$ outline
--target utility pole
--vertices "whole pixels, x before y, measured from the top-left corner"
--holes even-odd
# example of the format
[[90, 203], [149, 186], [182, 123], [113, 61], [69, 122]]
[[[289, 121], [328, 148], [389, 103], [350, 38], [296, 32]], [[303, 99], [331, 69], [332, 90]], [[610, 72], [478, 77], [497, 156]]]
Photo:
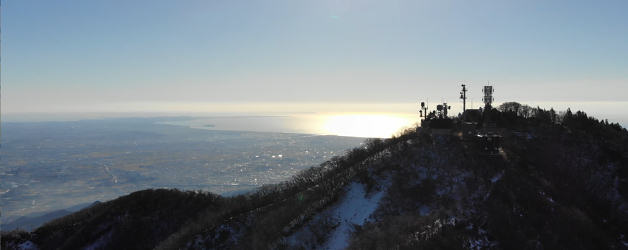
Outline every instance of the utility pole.
[[464, 84], [460, 85], [462, 86], [462, 91], [459, 93], [461, 94], [460, 99], [464, 100], [463, 101], [463, 115], [466, 110], [466, 91], [467, 93], [466, 85]]

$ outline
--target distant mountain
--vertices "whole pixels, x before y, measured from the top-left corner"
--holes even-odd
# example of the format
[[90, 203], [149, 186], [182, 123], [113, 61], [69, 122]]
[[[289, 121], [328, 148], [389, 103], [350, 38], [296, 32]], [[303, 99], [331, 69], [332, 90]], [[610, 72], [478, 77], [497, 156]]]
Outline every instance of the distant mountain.
[[93, 203], [81, 204], [64, 209], [57, 210], [49, 212], [41, 213], [34, 214], [20, 217], [8, 223], [2, 225], [2, 230], [6, 231], [18, 229], [22, 230], [31, 231], [47, 222], [70, 214], [78, 211], [84, 208], [95, 205], [101, 202], [97, 201]]
[[386, 140], [370, 139], [361, 147], [300, 173], [287, 182], [265, 186], [253, 192], [230, 197], [224, 197], [209, 193], [172, 190], [145, 190], [99, 204], [45, 224], [31, 233], [16, 231], [3, 233], [2, 249], [36, 246], [41, 249], [153, 249], [191, 248], [196, 249], [314, 249], [318, 248], [387, 249], [627, 249], [628, 243], [628, 131], [617, 124], [588, 117], [584, 112], [558, 112], [537, 108], [522, 112], [509, 106], [503, 106], [498, 109], [489, 109], [472, 119], [464, 115], [444, 122], [432, 117], [420, 128], [412, 129]]
[[3, 230], [10, 230], [19, 229], [23, 230], [30, 231], [40, 226], [46, 222], [73, 213], [69, 211], [63, 209], [61, 210], [56, 210], [42, 215], [29, 217], [30, 216], [24, 216], [20, 217], [13, 221], [9, 223], [1, 225]]

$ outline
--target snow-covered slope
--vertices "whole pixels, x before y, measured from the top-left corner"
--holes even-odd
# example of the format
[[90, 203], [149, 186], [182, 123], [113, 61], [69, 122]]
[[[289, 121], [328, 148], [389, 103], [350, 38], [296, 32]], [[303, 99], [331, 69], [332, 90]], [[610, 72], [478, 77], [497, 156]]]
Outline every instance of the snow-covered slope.
[[[285, 239], [287, 245], [291, 247], [297, 247], [306, 246], [309, 248], [334, 249], [343, 249], [347, 247], [356, 226], [361, 226], [368, 221], [370, 217], [378, 207], [380, 201], [385, 194], [390, 183], [388, 178], [381, 181], [382, 185], [378, 186], [378, 191], [377, 189], [368, 194], [365, 185], [357, 182], [350, 183], [345, 189], [345, 193], [339, 201], [318, 214], [308, 223], [299, 230], [293, 233]], [[327, 238], [322, 244], [318, 244], [314, 230], [320, 227], [323, 221], [331, 226], [326, 234]]]

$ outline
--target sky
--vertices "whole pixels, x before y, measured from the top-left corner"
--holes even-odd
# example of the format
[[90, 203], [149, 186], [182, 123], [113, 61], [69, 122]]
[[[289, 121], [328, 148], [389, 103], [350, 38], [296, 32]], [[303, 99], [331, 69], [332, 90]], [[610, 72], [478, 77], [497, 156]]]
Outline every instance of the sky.
[[536, 103], [602, 103], [607, 106], [628, 107], [628, 1], [535, 1], [421, 1], [335, 1], [327, 0], [305, 1], [209, 1], [116, 0], [108, 1], [61, 0], [2, 0], [2, 112], [7, 113], [101, 112], [270, 111], [310, 112], [353, 109], [415, 112], [417, 100], [458, 102], [460, 83], [468, 84], [470, 101], [480, 104], [482, 85], [494, 85], [496, 102], [513, 101]]

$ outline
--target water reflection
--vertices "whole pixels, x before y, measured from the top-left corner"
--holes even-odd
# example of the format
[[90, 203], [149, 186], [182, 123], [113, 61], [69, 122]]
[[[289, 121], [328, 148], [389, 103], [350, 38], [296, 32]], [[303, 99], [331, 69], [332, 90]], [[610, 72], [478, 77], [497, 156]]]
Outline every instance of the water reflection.
[[416, 116], [411, 114], [395, 113], [326, 113], [322, 114], [297, 114], [277, 116], [239, 116], [207, 117], [188, 120], [161, 122], [165, 124], [186, 126], [193, 128], [215, 130], [247, 131], [264, 132], [297, 133], [324, 135], [332, 135], [358, 137], [373, 138], [386, 138], [390, 137], [402, 129], [413, 125], [417, 120]]
[[416, 120], [416, 117], [398, 114], [340, 114], [336, 115], [329, 115], [324, 117], [324, 121], [321, 127], [322, 131], [326, 134], [357, 137], [369, 137], [386, 138], [391, 136], [400, 130], [413, 124]]

